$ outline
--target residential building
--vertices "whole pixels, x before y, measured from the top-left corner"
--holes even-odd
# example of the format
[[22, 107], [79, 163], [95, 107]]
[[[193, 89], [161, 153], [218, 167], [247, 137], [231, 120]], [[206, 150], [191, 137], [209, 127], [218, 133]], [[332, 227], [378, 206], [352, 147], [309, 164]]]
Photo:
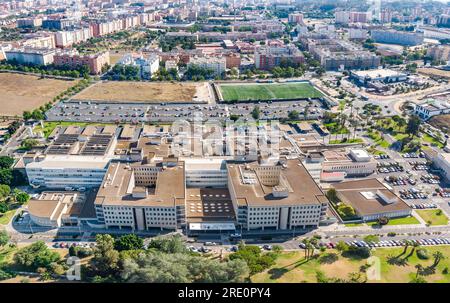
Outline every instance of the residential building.
[[159, 69], [159, 64], [160, 60], [158, 55], [152, 54], [146, 57], [142, 54], [136, 56], [132, 54], [126, 54], [119, 60], [118, 64], [135, 66], [139, 68], [140, 75], [142, 79], [150, 79]]
[[365, 50], [362, 50], [360, 46], [354, 44], [348, 41], [324, 38], [316, 39], [310, 38], [306, 38], [305, 42], [308, 47], [308, 49], [326, 70], [338, 70], [365, 69], [378, 68], [381, 64], [381, 58], [375, 54]]
[[427, 51], [427, 56], [428, 56], [434, 59], [432, 60], [445, 61], [450, 61], [450, 45], [440, 45], [436, 46], [433, 46], [428, 48]]
[[46, 65], [53, 63], [54, 57], [56, 51], [51, 49], [45, 48], [31, 48], [24, 47], [20, 48], [15, 48], [5, 51], [6, 60], [11, 61], [15, 61], [21, 64]]
[[303, 24], [303, 14], [299, 13], [295, 13], [293, 14], [289, 14], [288, 17], [288, 22], [291, 23], [299, 24]]
[[422, 44], [424, 40], [424, 32], [412, 32], [400, 31], [389, 29], [384, 29], [386, 30], [380, 29], [382, 30], [371, 30], [371, 37], [375, 42], [380, 43], [395, 44], [412, 46]]
[[212, 70], [214, 76], [221, 76], [225, 73], [226, 67], [226, 59], [223, 57], [216, 57], [210, 56], [212, 57], [194, 57], [190, 59], [188, 66], [191, 65], [195, 65], [199, 66], [203, 68]]
[[82, 66], [88, 66], [89, 70], [91, 74], [100, 74], [104, 71], [104, 67], [109, 66], [110, 64], [110, 60], [109, 51], [105, 51], [100, 53], [87, 55], [82, 55], [70, 53], [56, 54], [54, 57], [54, 64], [57, 66], [68, 66], [72, 68], [76, 68]]
[[255, 49], [254, 55], [255, 65], [256, 68], [259, 69], [269, 70], [284, 63], [290, 63], [299, 64], [304, 62], [304, 57], [300, 50], [294, 45], [289, 45], [285, 46], [263, 46], [259, 48]]
[[16, 21], [17, 27], [22, 28], [38, 27], [42, 26], [43, 19], [41, 18], [35, 17], [31, 17], [29, 18], [25, 18], [19, 19]]

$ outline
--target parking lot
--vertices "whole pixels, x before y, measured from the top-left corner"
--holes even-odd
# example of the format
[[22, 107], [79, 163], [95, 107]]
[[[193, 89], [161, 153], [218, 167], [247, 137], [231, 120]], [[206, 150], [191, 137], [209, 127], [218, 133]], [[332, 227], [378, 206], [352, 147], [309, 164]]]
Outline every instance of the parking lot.
[[301, 116], [306, 106], [308, 106], [308, 118], [313, 119], [321, 116], [323, 109], [321, 101], [312, 99], [311, 101], [292, 101], [251, 103], [203, 105], [195, 104], [166, 104], [164, 103], [152, 105], [141, 103], [101, 103], [85, 101], [75, 101], [61, 102], [56, 105], [46, 113], [47, 119], [51, 121], [97, 122], [100, 123], [130, 123], [153, 122], [171, 122], [178, 119], [192, 120], [196, 113], [201, 113], [205, 119], [219, 119], [224, 120], [232, 115], [242, 116], [246, 118], [250, 117], [253, 110], [257, 105], [260, 109], [260, 119], [278, 119], [287, 118], [290, 111], [296, 110]]

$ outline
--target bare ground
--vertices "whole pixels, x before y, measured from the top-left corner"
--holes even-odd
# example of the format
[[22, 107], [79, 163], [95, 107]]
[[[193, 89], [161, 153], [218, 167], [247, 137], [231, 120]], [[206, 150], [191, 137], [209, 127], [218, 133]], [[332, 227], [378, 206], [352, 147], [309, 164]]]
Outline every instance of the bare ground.
[[167, 102], [184, 102], [205, 101], [209, 101], [209, 92], [207, 83], [181, 83], [159, 82], [137, 82], [115, 81], [100, 82], [86, 89], [73, 97], [73, 99], [82, 100], [90, 100], [120, 102], [146, 102], [150, 103]]
[[9, 116], [21, 115], [25, 110], [32, 110], [41, 106], [50, 101], [56, 96], [68, 88], [73, 86], [77, 83], [74, 81], [69, 81], [53, 79], [42, 79], [38, 76], [10, 73], [0, 73], [0, 103], [1, 107], [0, 111], [0, 115]]

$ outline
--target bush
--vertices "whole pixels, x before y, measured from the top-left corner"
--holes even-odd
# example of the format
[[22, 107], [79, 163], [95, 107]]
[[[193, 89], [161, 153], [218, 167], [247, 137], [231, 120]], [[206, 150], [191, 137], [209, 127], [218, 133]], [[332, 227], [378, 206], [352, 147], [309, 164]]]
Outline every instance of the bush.
[[417, 257], [420, 259], [425, 260], [429, 259], [430, 257], [427, 250], [425, 248], [421, 248], [416, 250]]

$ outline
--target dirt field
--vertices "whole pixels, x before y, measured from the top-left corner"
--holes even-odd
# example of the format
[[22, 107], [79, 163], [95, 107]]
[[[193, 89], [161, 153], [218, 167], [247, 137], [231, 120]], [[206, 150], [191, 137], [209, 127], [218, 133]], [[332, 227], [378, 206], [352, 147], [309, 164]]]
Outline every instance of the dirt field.
[[82, 100], [115, 101], [113, 102], [146, 102], [150, 103], [167, 102], [176, 102], [209, 101], [210, 97], [209, 89], [207, 83], [194, 83], [142, 82], [108, 81], [104, 82], [100, 82], [86, 89], [73, 97], [73, 99]]
[[55, 96], [77, 83], [74, 81], [68, 81], [52, 79], [41, 79], [37, 76], [17, 74], [13, 73], [0, 73], [0, 105], [1, 103], [0, 115], [10, 116], [21, 115], [26, 110], [32, 110], [52, 100]]
[[446, 114], [448, 115], [440, 115], [432, 117], [429, 121], [429, 123], [435, 127], [440, 129], [448, 134], [450, 134], [450, 114]]
[[430, 76], [442, 77], [450, 79], [450, 71], [441, 70], [434, 68], [419, 68], [421, 69], [417, 69], [417, 71], [419, 74], [423, 74], [429, 76]]

